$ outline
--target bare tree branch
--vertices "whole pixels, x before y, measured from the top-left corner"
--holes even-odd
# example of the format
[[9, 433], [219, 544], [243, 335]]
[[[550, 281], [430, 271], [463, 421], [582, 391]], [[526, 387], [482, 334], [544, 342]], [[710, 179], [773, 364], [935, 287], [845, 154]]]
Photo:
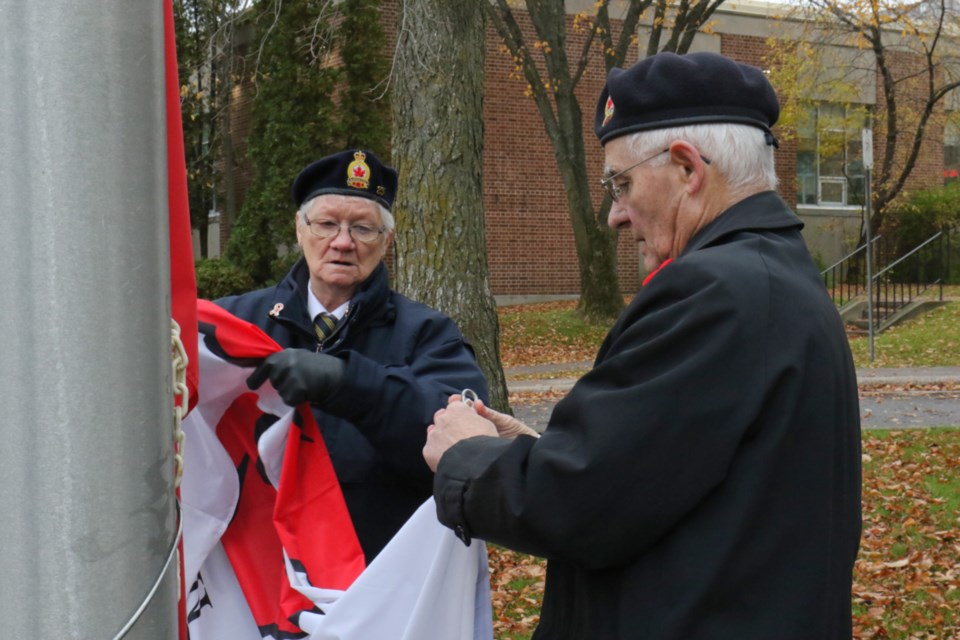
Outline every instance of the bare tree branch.
[[509, 5], [506, 0], [496, 0], [496, 5], [487, 5], [487, 14], [501, 38], [515, 60], [519, 60], [519, 64], [532, 93], [548, 133], [553, 138], [559, 135], [559, 129], [556, 115], [549, 101], [546, 97], [547, 90], [534, 60], [531, 55], [522, 32]]

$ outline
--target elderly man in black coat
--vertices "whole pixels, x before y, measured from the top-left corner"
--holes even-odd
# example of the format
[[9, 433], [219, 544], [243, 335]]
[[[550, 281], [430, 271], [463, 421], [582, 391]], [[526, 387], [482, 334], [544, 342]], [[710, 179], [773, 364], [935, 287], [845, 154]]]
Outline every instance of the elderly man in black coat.
[[253, 389], [269, 378], [287, 404], [311, 403], [368, 564], [431, 493], [432, 474], [420, 454], [433, 413], [445, 404], [450, 396], [469, 386], [485, 397], [486, 383], [469, 346], [451, 318], [390, 290], [383, 258], [394, 236], [394, 219], [390, 211], [397, 186], [398, 174], [369, 151], [354, 148], [321, 159], [306, 167], [293, 182], [297, 242], [304, 253], [279, 285], [216, 301], [235, 315], [260, 327], [285, 349], [267, 358], [249, 377]]
[[833, 640], [851, 637], [851, 583], [860, 534], [860, 427], [856, 375], [843, 327], [800, 234], [802, 224], [775, 192], [772, 127], [780, 113], [776, 95], [761, 71], [708, 52], [679, 56], [663, 52], [610, 74], [597, 106], [596, 131], [605, 151], [604, 187], [611, 198], [609, 226], [631, 234], [651, 275], [606, 337], [593, 368], [556, 407], [542, 436], [477, 402], [472, 408], [454, 398], [436, 416], [423, 454], [436, 473], [434, 489], [440, 519], [465, 539], [475, 536], [549, 559], [538, 639], [747, 640]]

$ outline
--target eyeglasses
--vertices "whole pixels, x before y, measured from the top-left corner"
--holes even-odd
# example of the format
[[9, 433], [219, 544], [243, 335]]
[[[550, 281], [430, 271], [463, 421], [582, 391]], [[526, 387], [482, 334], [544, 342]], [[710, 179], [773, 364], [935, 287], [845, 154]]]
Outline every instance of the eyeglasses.
[[[613, 202], [618, 202], [625, 194], [626, 190], [623, 185], [617, 185], [612, 182], [627, 172], [661, 155], [670, 151], [669, 147], [658, 152], [608, 177], [601, 179], [601, 185]], [[710, 160], [701, 155], [700, 157], [705, 164], [710, 164]]]
[[303, 216], [303, 221], [308, 227], [312, 235], [324, 239], [332, 238], [337, 236], [342, 228], [346, 228], [349, 236], [355, 241], [367, 244], [375, 242], [381, 234], [386, 231], [386, 227], [377, 228], [363, 224], [343, 224], [329, 220], [317, 220], [311, 221]]

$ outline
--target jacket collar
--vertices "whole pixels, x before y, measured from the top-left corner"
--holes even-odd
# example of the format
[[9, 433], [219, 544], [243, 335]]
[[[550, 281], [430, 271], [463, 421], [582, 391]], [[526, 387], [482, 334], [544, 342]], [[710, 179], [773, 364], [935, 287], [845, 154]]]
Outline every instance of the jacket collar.
[[734, 204], [693, 236], [681, 255], [704, 248], [731, 234], [746, 230], [799, 229], [803, 228], [803, 223], [775, 191], [764, 191], [750, 196]]
[[[353, 318], [358, 318], [354, 322], [367, 322], [391, 312], [393, 306], [389, 298], [389, 289], [386, 265], [381, 261], [367, 279], [361, 283], [351, 299], [349, 315]], [[284, 316], [291, 319], [297, 319], [306, 326], [312, 323], [307, 310], [307, 293], [309, 285], [309, 272], [305, 259], [300, 257], [277, 287], [274, 299], [284, 305]]]

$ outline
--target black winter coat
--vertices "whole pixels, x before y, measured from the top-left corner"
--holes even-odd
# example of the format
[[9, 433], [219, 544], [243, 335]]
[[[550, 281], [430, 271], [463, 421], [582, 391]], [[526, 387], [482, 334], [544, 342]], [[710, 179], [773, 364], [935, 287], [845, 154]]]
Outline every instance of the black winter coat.
[[[432, 475], [422, 456], [427, 426], [432, 423], [435, 411], [446, 406], [448, 397], [468, 387], [487, 398], [486, 383], [471, 350], [451, 318], [388, 289], [386, 267], [381, 263], [352, 297], [349, 315], [322, 346], [322, 352], [344, 359], [345, 371], [342, 386], [324, 411], [314, 410], [368, 564], [431, 493]], [[261, 328], [282, 347], [321, 350], [307, 310], [308, 270], [302, 257], [277, 286], [217, 300], [218, 305]]]
[[546, 592], [536, 639], [739, 640], [834, 640], [851, 638], [851, 582], [860, 533], [860, 427], [856, 378], [844, 328], [801, 238], [801, 223], [774, 192], [764, 192], [740, 201], [699, 232], [680, 256], [657, 273], [637, 295], [607, 336], [593, 368], [556, 407], [542, 437], [506, 441], [479, 436], [456, 444], [441, 459], [434, 483], [440, 520], [460, 532], [548, 558]]

